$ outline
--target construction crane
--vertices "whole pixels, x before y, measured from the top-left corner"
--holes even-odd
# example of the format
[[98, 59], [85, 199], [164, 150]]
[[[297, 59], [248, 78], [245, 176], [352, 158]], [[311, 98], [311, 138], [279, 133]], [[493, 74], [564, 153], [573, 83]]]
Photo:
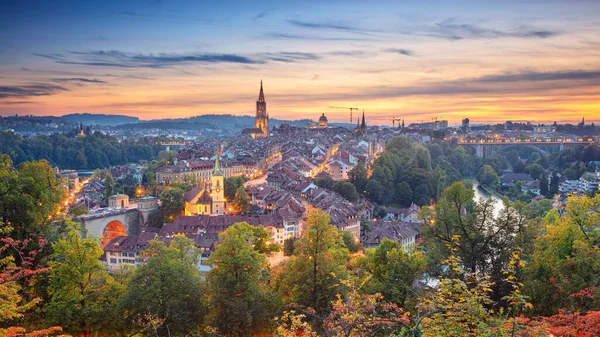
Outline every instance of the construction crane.
[[355, 110], [359, 110], [358, 108], [348, 107], [332, 106], [327, 107], [330, 108], [334, 108], [345, 109], [349, 109], [350, 111], [350, 123], [352, 126], [352, 111]]
[[[399, 122], [403, 120], [400, 118], [391, 118], [393, 127], [395, 127], [395, 121], [399, 121]], [[400, 122], [399, 125], [400, 127]]]

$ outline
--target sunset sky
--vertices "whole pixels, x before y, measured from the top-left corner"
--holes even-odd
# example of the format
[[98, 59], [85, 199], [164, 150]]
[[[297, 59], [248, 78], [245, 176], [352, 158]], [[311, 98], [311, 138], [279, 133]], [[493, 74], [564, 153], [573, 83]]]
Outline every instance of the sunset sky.
[[391, 124], [390, 117], [405, 118], [407, 122], [430, 121], [434, 116], [456, 125], [465, 116], [475, 123], [515, 120], [578, 122], [583, 116], [588, 121], [600, 121], [600, 0], [408, 1], [204, 1], [200, 0], [92, 1], [48, 1], [0, 0], [0, 115], [22, 114], [55, 115], [82, 112], [132, 115], [144, 119], [185, 117], [213, 113], [222, 114], [253, 115], [262, 78], [270, 117], [283, 119], [318, 118], [323, 111], [334, 122], [349, 122], [349, 111], [328, 106], [349, 106], [365, 109], [369, 124]]

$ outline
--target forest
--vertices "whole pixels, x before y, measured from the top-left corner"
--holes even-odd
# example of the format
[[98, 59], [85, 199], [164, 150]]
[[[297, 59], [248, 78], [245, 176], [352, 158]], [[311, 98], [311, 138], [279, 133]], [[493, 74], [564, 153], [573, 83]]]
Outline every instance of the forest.
[[97, 132], [83, 137], [78, 137], [74, 135], [62, 134], [42, 135], [31, 138], [25, 138], [15, 133], [0, 131], [0, 153], [10, 154], [15, 164], [43, 159], [48, 160], [53, 166], [57, 166], [62, 169], [71, 169], [80, 170], [102, 168], [153, 159], [157, 157], [162, 148], [145, 138], [120, 140], [114, 137]]
[[553, 208], [541, 215], [531, 213], [523, 203], [508, 203], [498, 217], [492, 217], [491, 201], [474, 201], [472, 190], [460, 182], [452, 183], [441, 192], [435, 206], [421, 211], [424, 224], [419, 246], [406, 252], [397, 242], [386, 240], [362, 253], [351, 253], [343, 233], [330, 224], [329, 215], [317, 209], [307, 213], [307, 226], [301, 238], [294, 243], [289, 258], [282, 264], [271, 267], [267, 258], [281, 247], [269, 243], [270, 234], [263, 228], [239, 223], [220, 233], [220, 241], [207, 262], [214, 267], [205, 275], [201, 275], [196, 266], [198, 253], [189, 239], [174, 236], [169, 245], [154, 240], [144, 254], [146, 263], [136, 268], [125, 268], [109, 273], [100, 259], [103, 253], [97, 238], [81, 236], [77, 223], [59, 213], [62, 188], [47, 161], [14, 164], [8, 155], [0, 158], [0, 312], [0, 335], [5, 336], [208, 336], [587, 336], [600, 336], [600, 231], [600, 196], [570, 198], [563, 213]]

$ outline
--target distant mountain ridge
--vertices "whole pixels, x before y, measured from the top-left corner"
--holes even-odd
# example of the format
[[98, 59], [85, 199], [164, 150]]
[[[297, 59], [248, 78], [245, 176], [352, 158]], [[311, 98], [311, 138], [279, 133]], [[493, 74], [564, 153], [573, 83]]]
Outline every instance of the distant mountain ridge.
[[131, 116], [121, 115], [100, 114], [88, 113], [74, 113], [70, 114], [64, 115], [58, 118], [62, 120], [74, 123], [82, 123], [86, 125], [117, 125], [133, 123], [138, 123], [140, 118]]

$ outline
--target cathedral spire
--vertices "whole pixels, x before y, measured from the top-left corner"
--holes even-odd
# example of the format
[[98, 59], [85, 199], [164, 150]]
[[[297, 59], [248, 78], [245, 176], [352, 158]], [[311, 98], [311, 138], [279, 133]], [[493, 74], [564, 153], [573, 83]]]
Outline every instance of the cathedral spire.
[[364, 109], [363, 110], [362, 119], [361, 128], [365, 128], [366, 126], [365, 120], [365, 116]]
[[263, 92], [263, 88], [262, 79], [261, 81], [260, 88], [259, 99], [258, 97], [258, 102], [263, 103], [265, 102], [264, 94]]

